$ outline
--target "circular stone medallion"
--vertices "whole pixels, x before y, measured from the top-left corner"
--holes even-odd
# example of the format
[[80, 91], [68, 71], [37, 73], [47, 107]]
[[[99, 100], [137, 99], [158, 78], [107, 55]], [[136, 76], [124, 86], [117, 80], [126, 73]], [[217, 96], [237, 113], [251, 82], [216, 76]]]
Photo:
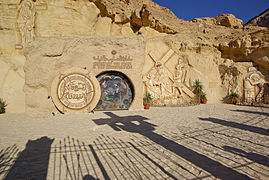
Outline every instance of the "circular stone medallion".
[[74, 74], [70, 74], [61, 79], [58, 86], [57, 93], [58, 98], [63, 105], [71, 109], [81, 109], [85, 107], [90, 103], [94, 93], [93, 87], [91, 82], [88, 78], [83, 75], [75, 73]]
[[54, 103], [58, 109], [60, 111], [64, 113], [69, 112], [88, 112], [95, 108], [96, 104], [97, 104], [100, 97], [100, 88], [98, 80], [93, 76], [90, 75], [88, 71], [78, 68], [73, 68], [61, 74], [55, 78], [52, 84], [51, 91], [52, 98]]

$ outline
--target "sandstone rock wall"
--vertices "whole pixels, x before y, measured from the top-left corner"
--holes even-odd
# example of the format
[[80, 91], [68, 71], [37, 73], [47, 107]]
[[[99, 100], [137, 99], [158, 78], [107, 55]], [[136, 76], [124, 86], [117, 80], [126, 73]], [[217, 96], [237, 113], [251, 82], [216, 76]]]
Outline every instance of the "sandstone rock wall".
[[25, 79], [23, 68], [25, 62], [25, 58], [23, 55], [21, 50], [15, 48], [18, 41], [17, 24], [17, 15], [18, 1], [5, 1], [0, 3], [0, 19], [1, 17], [0, 24], [0, 97], [4, 99], [8, 104], [7, 112], [17, 112], [19, 113], [24, 112], [25, 102], [25, 96], [23, 92], [23, 88]]
[[[184, 60], [186, 73], [184, 79], [184, 86], [191, 90], [194, 79], [200, 79], [204, 85], [208, 98], [208, 103], [220, 103], [224, 97], [233, 91], [243, 94], [243, 87], [240, 83], [249, 66], [257, 66], [268, 81], [269, 67], [269, 29], [249, 25], [243, 26], [242, 21], [231, 15], [221, 15], [214, 18], [197, 18], [192, 21], [185, 21], [176, 17], [171, 11], [154, 3], [150, 0], [79, 0], [75, 1], [67, 0], [1, 0], [0, 6], [0, 97], [6, 100], [8, 104], [7, 113], [25, 112], [25, 91], [24, 87], [25, 75], [23, 68], [26, 60], [23, 52], [26, 45], [39, 37], [112, 36], [136, 36], [141, 33], [146, 39], [146, 60], [143, 73], [146, 76], [155, 63], [150, 55], [161, 61], [165, 55], [173, 54], [167, 60], [167, 64], [163, 64], [167, 71], [171, 71], [168, 83], [171, 93], [174, 80], [170, 80], [175, 74], [175, 70], [178, 60]], [[57, 53], [61, 46], [55, 41], [54, 49]], [[226, 65], [230, 61], [232, 65]], [[229, 84], [236, 86], [231, 88]], [[232, 75], [236, 77], [227, 77]]]

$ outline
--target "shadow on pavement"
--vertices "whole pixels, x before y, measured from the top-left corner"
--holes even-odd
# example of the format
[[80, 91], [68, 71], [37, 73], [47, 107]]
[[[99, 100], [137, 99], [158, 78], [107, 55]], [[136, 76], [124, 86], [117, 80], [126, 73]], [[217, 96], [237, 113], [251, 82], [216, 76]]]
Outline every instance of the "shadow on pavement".
[[90, 175], [85, 175], [83, 178], [83, 180], [97, 180], [97, 179]]
[[42, 138], [35, 140], [29, 140], [26, 145], [26, 148], [21, 152], [19, 154], [14, 164], [9, 171], [5, 178], [6, 180], [25, 179], [37, 179], [41, 180], [46, 179], [48, 167], [50, 151], [51, 145], [53, 141], [53, 139], [49, 139], [48, 137], [42, 137]]
[[242, 110], [236, 109], [238, 110], [232, 110], [230, 111], [239, 112], [248, 113], [252, 114], [256, 114], [265, 116], [269, 117], [269, 113], [256, 111]]
[[[0, 180], [5, 174], [7, 179], [73, 179], [93, 180], [100, 179], [200, 179], [206, 178], [233, 179], [251, 179], [246, 171], [237, 171], [237, 167], [247, 167], [248, 164], [236, 164], [236, 160], [230, 159], [233, 154], [268, 167], [268, 157], [260, 155], [256, 153], [249, 153], [240, 149], [234, 148], [232, 142], [228, 145], [225, 141], [219, 146], [215, 146], [215, 141], [209, 142], [215, 138], [216, 131], [210, 139], [198, 138], [203, 135], [199, 132], [195, 132], [194, 135], [183, 134], [169, 134], [167, 131], [162, 134], [158, 134], [154, 132], [157, 126], [149, 122], [147, 118], [139, 115], [120, 117], [110, 112], [104, 112], [110, 117], [92, 120], [98, 125], [108, 125], [116, 131], [124, 131], [132, 133], [131, 141], [127, 142], [114, 137], [108, 136], [101, 134], [90, 144], [86, 144], [78, 139], [68, 137], [60, 140], [51, 147], [54, 140], [46, 137], [31, 141], [29, 140], [24, 150], [18, 154], [18, 147], [14, 145], [0, 151]], [[261, 134], [267, 134], [265, 129], [213, 118], [199, 118], [202, 120], [208, 121], [230, 127], [242, 129]], [[212, 150], [213, 155], [207, 153], [207, 156], [197, 148], [204, 148], [201, 142], [208, 146], [208, 150]], [[237, 165], [225, 165], [222, 159], [225, 159]], [[182, 138], [188, 139], [187, 146], [183, 145]], [[204, 133], [208, 135], [209, 129]], [[227, 136], [226, 139], [232, 138], [231, 136]], [[259, 172], [254, 170], [252, 172]], [[217, 149], [218, 151], [214, 154]], [[193, 145], [198, 144], [198, 146]]]
[[230, 152], [237, 155], [244, 157], [254, 162], [256, 162], [262, 165], [269, 167], [269, 158], [268, 158], [265, 156], [259, 154], [253, 153], [252, 152], [248, 153], [240, 149], [235, 148], [230, 146], [225, 146], [223, 147], [225, 151]]
[[239, 129], [249, 131], [255, 133], [257, 133], [263, 135], [269, 136], [269, 130], [267, 129], [262, 128], [258, 127], [256, 127], [248, 125], [235, 122], [232, 122], [210, 117], [211, 118], [198, 118], [203, 121], [208, 121], [225, 126]]
[[0, 175], [2, 175], [6, 173], [7, 172], [14, 162], [14, 160], [19, 150], [20, 149], [18, 149], [16, 144], [13, 144], [15, 145], [9, 147], [5, 149], [2, 149], [0, 152]]
[[154, 132], [156, 125], [150, 123], [144, 120], [149, 120], [142, 116], [132, 116], [120, 117], [110, 112], [104, 112], [111, 118], [104, 118], [92, 120], [98, 125], [108, 125], [112, 128], [117, 131], [124, 131], [141, 134], [157, 144], [172, 152], [173, 152], [182, 158], [186, 160], [208, 172], [217, 178], [224, 179], [251, 179], [246, 175], [242, 174], [216, 161], [211, 159], [204, 155], [196, 152], [177, 143], [158, 134]]
[[[140, 149], [142, 145], [139, 145], [134, 142], [133, 143], [120, 140], [113, 137], [106, 136], [102, 134], [92, 143], [94, 144], [86, 145], [85, 143], [70, 137], [65, 138], [53, 147], [52, 146], [51, 155], [54, 160], [53, 165], [52, 179], [81, 179], [86, 180], [93, 179], [144, 179], [142, 178], [151, 179], [151, 178], [158, 179], [167, 179], [167, 177], [171, 177], [173, 179], [178, 179], [155, 161], [155, 160], [150, 157], [152, 152], [145, 153]], [[166, 164], [167, 168], [177, 170], [175, 169]]]

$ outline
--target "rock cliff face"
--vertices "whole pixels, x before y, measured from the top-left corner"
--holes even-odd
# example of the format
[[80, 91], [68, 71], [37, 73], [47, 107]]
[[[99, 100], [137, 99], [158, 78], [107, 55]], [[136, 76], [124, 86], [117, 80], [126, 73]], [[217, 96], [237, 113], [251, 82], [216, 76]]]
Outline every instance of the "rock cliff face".
[[[216, 17], [198, 18], [188, 22], [178, 18], [166, 8], [160, 6], [150, 0], [45, 0], [11, 0], [3, 0], [0, 5], [0, 96], [8, 102], [8, 112], [23, 112], [29, 107], [25, 107], [25, 94], [24, 89], [25, 79], [35, 77], [27, 77], [23, 70], [26, 59], [24, 55], [27, 45], [38, 37], [109, 36], [136, 36], [142, 34], [146, 39], [146, 51], [145, 64], [143, 70], [143, 77], [145, 81], [145, 91], [151, 88], [156, 93], [156, 104], [179, 104], [187, 101], [192, 95], [187, 89], [191, 90], [193, 82], [198, 78], [203, 83], [209, 103], [222, 103], [224, 98], [232, 92], [237, 92], [243, 99], [245, 87], [244, 83], [249, 67], [255, 66], [263, 73], [265, 80], [269, 80], [269, 29], [248, 24], [243, 26], [242, 21], [230, 14], [220, 15]], [[149, 88], [151, 79], [156, 69], [158, 62], [162, 65], [167, 76], [164, 84], [168, 87], [162, 96], [161, 90], [154, 86]], [[184, 75], [181, 80], [185, 89], [180, 93], [174, 95], [175, 77], [179, 70], [178, 65], [182, 65], [181, 70]], [[262, 17], [267, 17], [268, 9]], [[56, 42], [54, 51], [57, 52], [57, 44]], [[176, 96], [177, 102], [171, 102]], [[160, 97], [164, 98], [161, 102]]]
[[268, 27], [269, 29], [269, 8], [263, 12], [259, 15], [255, 17], [248, 22], [246, 23], [248, 24], [257, 25], [263, 27]]
[[178, 32], [177, 25], [181, 20], [176, 17], [171, 11], [166, 8], [160, 6], [150, 0], [141, 0], [137, 1], [133, 0], [121, 0], [117, 1], [111, 0], [89, 0], [92, 2], [98, 7], [100, 11], [100, 15], [103, 17], [110, 17], [112, 21], [118, 24], [124, 24], [130, 22], [133, 31], [138, 31], [142, 26], [146, 27], [148, 26], [162, 33], [172, 34]]

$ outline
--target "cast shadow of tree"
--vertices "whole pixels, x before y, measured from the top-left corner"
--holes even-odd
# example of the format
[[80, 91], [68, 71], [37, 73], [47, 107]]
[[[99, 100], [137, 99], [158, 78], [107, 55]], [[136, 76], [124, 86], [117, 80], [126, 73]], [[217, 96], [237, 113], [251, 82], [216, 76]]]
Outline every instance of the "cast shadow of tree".
[[35, 140], [29, 140], [26, 145], [26, 147], [23, 151], [19, 153], [13, 165], [10, 169], [5, 178], [5, 180], [24, 179], [38, 179], [43, 180], [41, 179], [46, 179], [48, 167], [50, 151], [51, 145], [53, 141], [54, 140], [47, 137], [42, 137], [42, 138]]
[[158, 134], [154, 132], [156, 125], [153, 124], [146, 121], [148, 119], [142, 116], [132, 116], [120, 117], [110, 112], [104, 112], [111, 118], [104, 118], [92, 120], [98, 125], [108, 125], [112, 128], [117, 131], [125, 131], [133, 133], [137, 133], [149, 139], [155, 143], [174, 153], [184, 159], [199, 167], [208, 172], [217, 178], [224, 179], [251, 179], [246, 175], [242, 174], [212, 159], [211, 159], [204, 155], [196, 152], [177, 143]]
[[224, 120], [210, 117], [208, 118], [198, 118], [203, 121], [207, 121], [211, 122], [225, 126], [239, 129], [244, 130], [255, 133], [267, 136], [269, 136], [269, 130], [267, 129], [262, 128], [248, 125], [235, 122], [226, 121]]

